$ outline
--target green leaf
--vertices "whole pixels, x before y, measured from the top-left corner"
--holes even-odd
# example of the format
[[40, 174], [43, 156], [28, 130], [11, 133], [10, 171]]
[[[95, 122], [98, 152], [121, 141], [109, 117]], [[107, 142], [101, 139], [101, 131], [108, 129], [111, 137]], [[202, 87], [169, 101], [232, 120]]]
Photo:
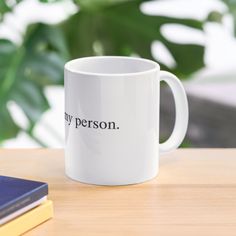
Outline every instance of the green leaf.
[[[174, 23], [190, 27], [195, 29], [202, 30], [202, 22], [190, 19], [184, 19], [162, 16], [152, 16], [143, 14], [140, 9], [140, 3], [144, 1], [137, 0], [129, 1], [98, 1], [104, 4], [104, 8], [98, 8], [94, 7], [93, 11], [88, 7], [91, 1], [77, 0], [81, 4], [86, 4], [88, 5], [61, 25], [64, 32], [66, 39], [69, 43], [69, 48], [72, 58], [101, 54], [106, 55], [128, 55], [137, 54], [142, 57], [148, 58], [154, 60], [151, 50], [151, 45], [153, 41], [158, 40], [162, 42], [169, 50], [176, 61], [177, 66], [173, 69], [167, 68], [163, 64], [161, 69], [167, 69], [185, 78], [200, 68], [204, 65], [203, 61], [204, 49], [202, 45], [180, 44], [171, 42], [161, 34], [161, 27], [165, 25]], [[96, 50], [96, 45], [99, 45], [100, 50]], [[100, 3], [93, 3], [96, 5]], [[106, 8], [105, 3], [107, 3]]]
[[13, 9], [21, 0], [8, 1], [4, 0], [0, 0], [0, 22], [3, 18], [5, 13], [10, 12], [13, 10]]
[[63, 0], [39, 0], [40, 2], [45, 3], [50, 3], [62, 1]]
[[228, 7], [228, 12], [233, 16], [234, 24], [234, 33], [236, 37], [236, 0], [222, 0]]
[[80, 7], [83, 10], [91, 11], [95, 10], [99, 10], [99, 9], [113, 5], [119, 4], [124, 2], [133, 1], [135, 0], [95, 0], [97, 1], [91, 0], [74, 0]]
[[[4, 13], [11, 11], [11, 7], [7, 5], [6, 1], [2, 0], [0, 2], [0, 16], [2, 16]], [[2, 17], [0, 17], [0, 18], [1, 20]]]
[[61, 26], [64, 32], [68, 45], [71, 57], [73, 58], [86, 56], [95, 54], [94, 53], [93, 46], [93, 44], [96, 39], [94, 29], [92, 29], [93, 22], [91, 21], [95, 20], [88, 13], [84, 12], [81, 11], [80, 13], [73, 16]]
[[207, 19], [207, 21], [212, 22], [222, 23], [223, 14], [217, 11], [211, 11], [208, 16]]
[[199, 69], [204, 67], [204, 63], [203, 59], [204, 55], [204, 49], [202, 46], [190, 44], [179, 44], [171, 42], [167, 41], [166, 39], [165, 44], [172, 54], [173, 57], [177, 63], [177, 66], [173, 69], [171, 69], [172, 72], [182, 79], [188, 79], [191, 74]]
[[14, 121], [9, 112], [6, 106], [3, 106], [0, 102], [0, 142], [5, 141], [3, 140], [9, 139], [16, 136], [18, 133], [20, 129], [19, 128], [14, 122]]
[[0, 40], [0, 114], [0, 122], [1, 126], [0, 131], [0, 140], [16, 136], [19, 131], [19, 127], [14, 122], [8, 110], [7, 104], [11, 101], [14, 101], [22, 110], [28, 119], [30, 125], [28, 128], [30, 132], [45, 111], [50, 107], [44, 93], [44, 88], [49, 85], [63, 84], [63, 65], [68, 59], [68, 54], [63, 36], [58, 28], [54, 26], [52, 27], [41, 24], [37, 24], [29, 27], [22, 45], [18, 46], [7, 40]]
[[42, 88], [31, 81], [22, 80], [21, 84], [20, 82], [17, 88], [17, 92], [12, 93], [11, 98], [12, 100], [16, 102], [23, 111], [33, 125], [36, 123], [44, 111], [46, 111], [49, 107], [48, 101], [47, 100], [43, 92]]

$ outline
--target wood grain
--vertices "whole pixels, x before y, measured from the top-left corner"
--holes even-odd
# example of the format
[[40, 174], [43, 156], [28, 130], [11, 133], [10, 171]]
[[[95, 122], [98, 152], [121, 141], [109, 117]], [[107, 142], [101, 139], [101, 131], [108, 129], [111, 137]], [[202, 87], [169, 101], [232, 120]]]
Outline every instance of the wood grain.
[[48, 236], [83, 235], [90, 236], [94, 235], [131, 236], [151, 235], [155, 236], [162, 235], [198, 236], [203, 235], [236, 235], [236, 149], [181, 149], [161, 157], [161, 167], [159, 176], [151, 181], [137, 185], [114, 187], [102, 187], [82, 184], [68, 179], [64, 173], [64, 159], [62, 150], [30, 149], [26, 150], [0, 150], [0, 174], [44, 181], [49, 182], [50, 199], [54, 201], [55, 215], [53, 219], [39, 226], [25, 235], [32, 236]]

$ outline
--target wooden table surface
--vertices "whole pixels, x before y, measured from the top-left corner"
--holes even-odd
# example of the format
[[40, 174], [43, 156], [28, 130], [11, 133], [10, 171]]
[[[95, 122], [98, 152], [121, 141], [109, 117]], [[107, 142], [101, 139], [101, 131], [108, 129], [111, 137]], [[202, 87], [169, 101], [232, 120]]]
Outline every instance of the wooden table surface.
[[181, 149], [161, 157], [161, 169], [158, 177], [151, 181], [137, 185], [113, 187], [102, 187], [82, 184], [68, 179], [64, 173], [64, 159], [62, 150], [33, 149], [29, 150], [1, 150], [0, 151], [0, 174], [44, 181], [49, 183], [50, 199], [54, 201], [55, 217], [25, 234], [29, 236], [68, 236], [72, 235], [85, 236], [97, 235], [122, 236], [149, 236], [176, 235], [185, 236], [220, 235], [225, 236], [236, 235], [236, 149]]

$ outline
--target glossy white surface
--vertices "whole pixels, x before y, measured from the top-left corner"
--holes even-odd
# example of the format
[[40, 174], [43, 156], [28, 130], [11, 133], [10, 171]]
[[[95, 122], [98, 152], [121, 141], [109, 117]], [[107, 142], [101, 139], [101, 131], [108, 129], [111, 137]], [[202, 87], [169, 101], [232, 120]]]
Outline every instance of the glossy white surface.
[[[69, 177], [76, 180], [87, 183], [103, 185], [118, 185], [138, 183], [151, 179], [157, 175], [159, 167], [159, 95], [160, 73], [159, 65], [149, 60], [126, 57], [92, 57], [79, 59], [69, 62], [65, 66], [65, 125], [66, 137], [65, 162], [66, 172]], [[169, 83], [174, 82], [172, 88], [177, 97], [178, 114], [177, 117], [183, 116], [187, 117], [186, 114], [180, 114], [180, 109], [186, 113], [187, 111], [185, 94], [175, 77], [165, 75], [165, 79]], [[174, 135], [167, 144], [163, 144], [163, 151], [175, 148], [182, 140], [186, 130], [187, 122], [185, 118], [184, 123], [176, 122], [177, 128], [174, 129]]]
[[160, 79], [161, 81], [165, 81], [170, 87], [173, 93], [174, 98], [175, 102], [175, 108], [176, 114], [175, 121], [175, 125], [172, 133], [168, 140], [167, 140], [162, 144], [160, 144], [160, 153], [170, 152], [168, 151], [174, 150], [179, 146], [184, 138], [187, 131], [187, 128], [189, 116], [189, 112], [187, 99], [185, 91], [183, 86], [179, 79], [174, 75], [170, 73], [165, 71], [161, 71], [160, 74]]

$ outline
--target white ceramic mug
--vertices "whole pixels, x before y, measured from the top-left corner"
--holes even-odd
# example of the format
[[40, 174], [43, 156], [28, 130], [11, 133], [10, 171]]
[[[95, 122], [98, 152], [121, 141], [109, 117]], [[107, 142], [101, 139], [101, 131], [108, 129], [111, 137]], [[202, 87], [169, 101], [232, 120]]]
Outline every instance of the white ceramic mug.
[[[159, 166], [159, 154], [164, 153], [177, 148], [181, 143], [185, 135], [188, 122], [188, 107], [186, 95], [183, 86], [176, 76], [168, 72], [160, 71], [160, 67], [156, 62], [142, 58], [111, 56], [102, 56], [100, 57], [89, 57], [77, 59], [67, 62], [65, 66], [65, 127], [66, 135], [65, 164], [66, 174], [71, 178], [86, 183], [102, 185], [122, 185], [138, 183], [154, 178], [158, 174]], [[176, 119], [174, 129], [170, 137], [166, 142], [159, 144], [159, 111], [160, 81], [165, 81], [170, 87], [174, 96], [176, 111]]]

